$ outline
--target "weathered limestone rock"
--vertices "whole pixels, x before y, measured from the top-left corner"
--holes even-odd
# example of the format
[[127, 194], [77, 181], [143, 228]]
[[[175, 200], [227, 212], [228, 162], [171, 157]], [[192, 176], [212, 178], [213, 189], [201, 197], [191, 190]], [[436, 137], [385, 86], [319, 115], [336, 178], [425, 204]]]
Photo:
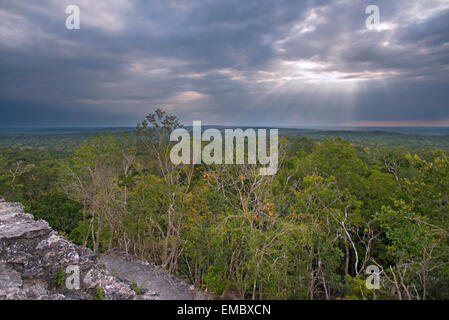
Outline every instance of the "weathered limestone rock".
[[[73, 244], [53, 231], [45, 221], [35, 221], [31, 215], [24, 213], [24, 208], [21, 204], [4, 202], [0, 200], [0, 299], [31, 299], [35, 300], [82, 299], [93, 299], [100, 287], [105, 299], [140, 299], [129, 284], [119, 280], [110, 274], [98, 264], [96, 255], [90, 250]], [[80, 267], [80, 290], [69, 289], [64, 285], [57, 287], [55, 280], [62, 270], [71, 265]]]

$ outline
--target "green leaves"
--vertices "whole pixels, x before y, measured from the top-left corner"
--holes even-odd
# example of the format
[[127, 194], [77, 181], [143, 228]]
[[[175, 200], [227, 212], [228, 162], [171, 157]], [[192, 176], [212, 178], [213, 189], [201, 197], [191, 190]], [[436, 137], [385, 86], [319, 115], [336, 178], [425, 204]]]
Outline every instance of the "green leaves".
[[406, 261], [411, 258], [421, 256], [424, 248], [430, 246], [434, 240], [431, 228], [422, 222], [425, 222], [423, 217], [413, 211], [412, 207], [403, 201], [396, 201], [394, 208], [387, 206], [382, 207], [381, 212], [376, 216], [382, 229], [391, 243], [389, 247], [394, 257], [400, 261]]
[[[21, 200], [35, 217], [45, 219], [57, 230], [66, 234], [78, 244], [89, 246], [100, 252], [116, 246], [162, 266], [171, 272], [184, 274], [197, 286], [224, 296], [231, 294], [240, 298], [293, 299], [373, 299], [375, 294], [365, 287], [365, 269], [374, 263], [383, 269], [383, 288], [375, 292], [376, 298], [447, 298], [449, 216], [449, 159], [445, 152], [377, 147], [375, 143], [355, 145], [341, 139], [327, 138], [320, 141], [301, 138], [281, 146], [287, 150], [287, 158], [281, 160], [278, 174], [273, 177], [260, 177], [253, 166], [199, 166], [173, 165], [168, 158], [171, 145], [167, 138], [171, 130], [182, 126], [178, 119], [159, 109], [146, 117], [136, 128], [135, 135], [99, 134], [71, 150], [73, 143], [48, 149], [42, 148], [23, 149], [15, 147], [0, 151], [0, 193], [10, 200]], [[16, 180], [12, 180], [11, 170], [16, 173]], [[97, 297], [103, 298], [99, 287]]]

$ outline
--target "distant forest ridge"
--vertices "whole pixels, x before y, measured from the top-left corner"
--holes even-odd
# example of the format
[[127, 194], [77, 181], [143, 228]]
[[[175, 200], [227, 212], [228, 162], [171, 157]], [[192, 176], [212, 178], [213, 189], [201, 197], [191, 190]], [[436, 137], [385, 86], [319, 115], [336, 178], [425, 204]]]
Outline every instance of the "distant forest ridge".
[[[449, 127], [320, 127], [313, 128], [297, 127], [279, 127], [279, 135], [288, 134], [289, 138], [292, 139], [303, 136], [316, 140], [322, 140], [327, 137], [338, 137], [349, 141], [353, 143], [374, 146], [398, 146], [415, 149], [430, 147], [445, 150], [449, 150]], [[130, 133], [135, 129], [131, 127], [24, 127], [0, 126], [0, 148], [15, 146], [20, 147], [28, 147], [32, 146], [47, 147], [51, 147], [62, 143], [71, 146], [77, 145], [91, 137], [101, 133], [107, 133], [118, 134], [124, 132]], [[204, 125], [203, 130], [211, 127], [218, 128], [238, 128], [229, 126], [212, 126]], [[186, 125], [187, 130], [192, 127]], [[245, 129], [250, 127], [239, 127]], [[269, 127], [258, 127], [261, 128], [271, 128]]]
[[[363, 127], [351, 126], [315, 126], [300, 127], [278, 126], [280, 132], [287, 133], [332, 132], [344, 132], [348, 131], [355, 132], [366, 132], [375, 133], [379, 132], [390, 133], [398, 133], [414, 135], [449, 135], [449, 127], [434, 126], [430, 127], [417, 126], [379, 127], [367, 126]], [[136, 127], [130, 126], [70, 126], [4, 126], [0, 125], [0, 134], [34, 133], [41, 134], [60, 134], [83, 133], [118, 132], [127, 131], [132, 131]], [[235, 126], [213, 125], [203, 125], [203, 129], [212, 128], [275, 128], [275, 126]], [[186, 128], [191, 128], [191, 125], [185, 125]]]

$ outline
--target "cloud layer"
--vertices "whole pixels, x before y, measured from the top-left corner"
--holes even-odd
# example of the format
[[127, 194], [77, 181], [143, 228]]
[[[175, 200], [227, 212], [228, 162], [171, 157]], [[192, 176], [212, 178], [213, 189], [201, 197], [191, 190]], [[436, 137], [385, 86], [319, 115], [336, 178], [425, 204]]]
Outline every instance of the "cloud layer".
[[[381, 24], [377, 30], [367, 30], [365, 9], [372, 1], [348, 0], [297, 1], [247, 0], [206, 1], [82, 0], [54, 0], [28, 1], [0, 2], [0, 125], [133, 125], [147, 113], [159, 106], [189, 122], [197, 119], [209, 124], [286, 126], [297, 125], [335, 125], [401, 123], [449, 124], [449, 0], [377, 0], [375, 4], [380, 8]], [[69, 31], [65, 27], [65, 8], [73, 3], [81, 9], [81, 29]]]

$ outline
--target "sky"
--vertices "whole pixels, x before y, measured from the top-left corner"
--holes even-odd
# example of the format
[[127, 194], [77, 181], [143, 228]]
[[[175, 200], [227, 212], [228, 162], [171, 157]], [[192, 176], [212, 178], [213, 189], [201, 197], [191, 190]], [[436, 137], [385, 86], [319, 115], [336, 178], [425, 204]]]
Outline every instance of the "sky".
[[[194, 119], [210, 125], [309, 126], [449, 126], [449, 0], [289, 0], [178, 0], [145, 1], [141, 0], [0, 0], [0, 126], [133, 126], [158, 107], [177, 116], [188, 126]], [[80, 10], [80, 30], [66, 29], [66, 8], [76, 4]], [[367, 5], [376, 5], [380, 11], [380, 24], [368, 29], [365, 22], [370, 15], [365, 12]]]

